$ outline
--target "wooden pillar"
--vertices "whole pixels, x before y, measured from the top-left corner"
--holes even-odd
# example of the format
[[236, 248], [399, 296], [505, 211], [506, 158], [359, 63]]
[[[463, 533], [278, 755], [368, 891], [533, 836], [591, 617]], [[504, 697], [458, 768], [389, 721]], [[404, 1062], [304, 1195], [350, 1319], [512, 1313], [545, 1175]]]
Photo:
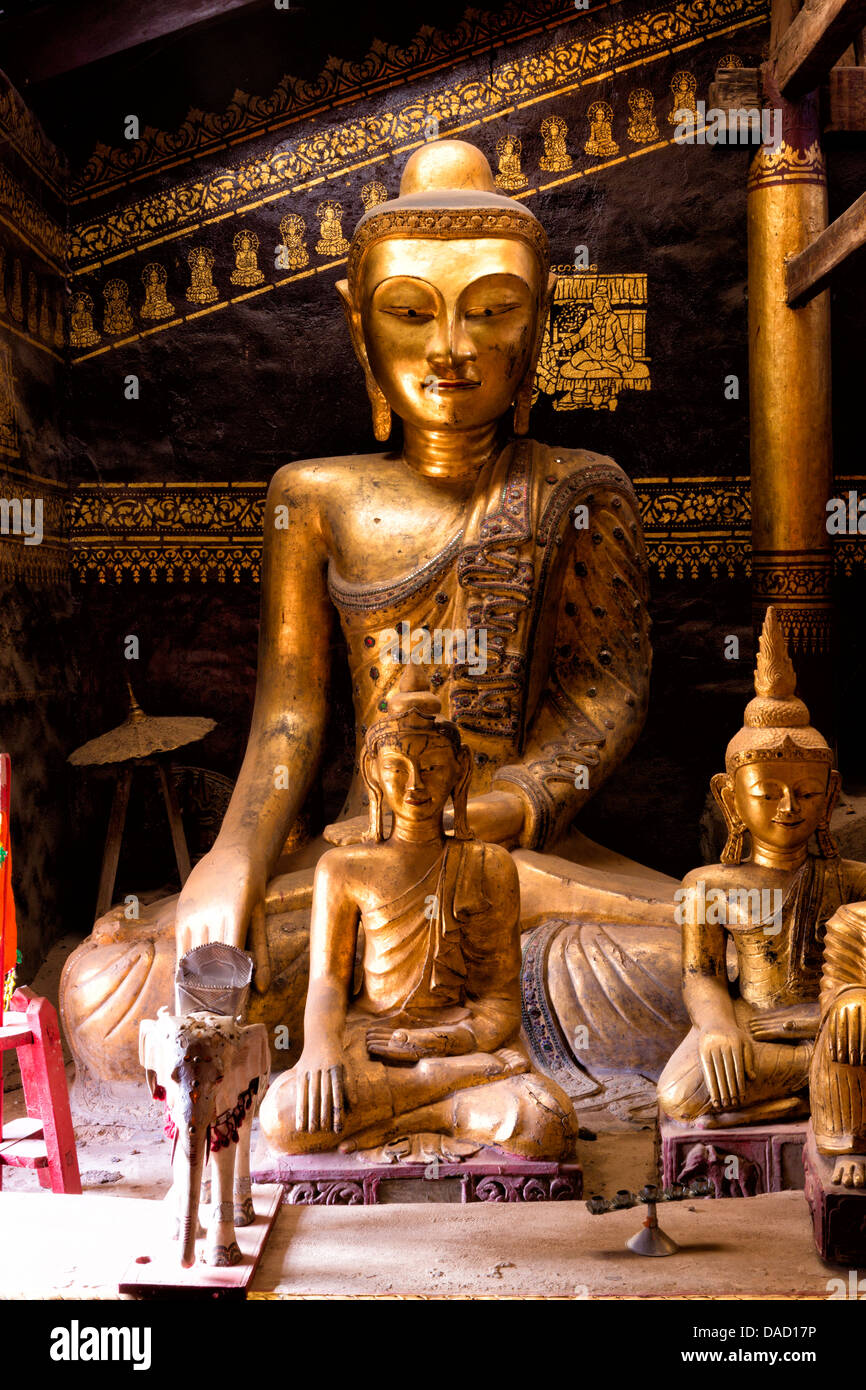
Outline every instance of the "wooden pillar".
[[[747, 206], [748, 229], [753, 619], [759, 629], [768, 603], [775, 604], [788, 639], [803, 693], [814, 703], [813, 720], [828, 735], [832, 718], [827, 674], [832, 635], [831, 604], [832, 558], [826, 508], [833, 486], [830, 398], [830, 295], [825, 290], [802, 308], [792, 309], [786, 305], [785, 260], [803, 250], [827, 225], [826, 173], [821, 146], [817, 93], [812, 93], [793, 104], [782, 99], [769, 64], [763, 73], [766, 105], [781, 112], [781, 144], [760, 147], [750, 167]], [[789, 17], [774, 12], [775, 23], [786, 23]]]

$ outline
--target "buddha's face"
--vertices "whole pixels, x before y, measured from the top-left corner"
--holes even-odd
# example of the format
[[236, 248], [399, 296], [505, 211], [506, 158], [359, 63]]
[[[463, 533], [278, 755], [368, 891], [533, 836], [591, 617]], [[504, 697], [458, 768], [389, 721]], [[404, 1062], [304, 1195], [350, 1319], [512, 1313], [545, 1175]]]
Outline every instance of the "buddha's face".
[[399, 747], [385, 746], [379, 748], [373, 761], [373, 773], [382, 790], [385, 803], [397, 818], [410, 823], [433, 822], [437, 823], [461, 775], [462, 768], [448, 738], [423, 734], [403, 736]]
[[488, 424], [503, 415], [514, 400], [533, 353], [542, 297], [541, 272], [532, 250], [519, 240], [507, 238], [451, 239], [420, 238], [384, 240], [373, 245], [365, 257], [359, 294], [362, 330], [371, 371], [393, 411], [405, 421], [419, 427], [460, 430]]
[[805, 845], [815, 831], [826, 808], [829, 786], [829, 772], [826, 767], [814, 762], [793, 759], [753, 763], [737, 769], [734, 782], [734, 798], [736, 811], [750, 832], [754, 843], [778, 850], [794, 850]]

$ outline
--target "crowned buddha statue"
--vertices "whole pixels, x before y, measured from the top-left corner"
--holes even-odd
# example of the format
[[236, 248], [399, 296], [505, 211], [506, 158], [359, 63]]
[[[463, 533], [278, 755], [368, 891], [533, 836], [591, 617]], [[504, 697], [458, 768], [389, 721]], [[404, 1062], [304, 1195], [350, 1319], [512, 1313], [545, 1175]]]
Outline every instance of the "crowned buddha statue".
[[[798, 1118], [809, 1114], [809, 1075], [819, 1024], [824, 932], [839, 942], [839, 958], [845, 955], [842, 929], [826, 927], [842, 905], [866, 897], [866, 864], [841, 859], [829, 831], [830, 815], [840, 787], [831, 749], [818, 731], [810, 726], [808, 709], [795, 694], [796, 679], [775, 609], [768, 608], [757, 655], [754, 698], [747, 707], [744, 726], [727, 746], [725, 772], [712, 778], [712, 790], [724, 813], [729, 832], [721, 863], [691, 871], [683, 881], [680, 907], [683, 935], [683, 991], [693, 1028], [666, 1065], [658, 1086], [661, 1110], [670, 1118], [702, 1129]], [[728, 982], [727, 942], [733, 942], [737, 966], [736, 988]], [[825, 995], [834, 995], [841, 985], [832, 965], [825, 968]], [[829, 1003], [834, 1048], [840, 1009]], [[809, 842], [814, 834], [818, 853], [810, 853]], [[826, 1049], [823, 1055], [837, 1062], [836, 1053]]]
[[[368, 841], [332, 848], [319, 859], [314, 879], [310, 933], [310, 976], [301, 1059], [271, 1087], [260, 1114], [263, 1132], [272, 1149], [289, 1153], [369, 1147], [415, 1135], [438, 1134], [474, 1149], [488, 1143], [522, 1157], [557, 1160], [571, 1156], [577, 1129], [571, 1104], [555, 1083], [533, 1071], [518, 1036], [521, 1022], [519, 888], [516, 866], [506, 848], [477, 840], [468, 825], [467, 801], [472, 765], [456, 724], [439, 717], [441, 706], [416, 665], [409, 664], [384, 713], [367, 729], [361, 758], [361, 775], [370, 799]], [[452, 798], [453, 836], [444, 833], [443, 813]], [[385, 831], [385, 811], [391, 814], [390, 834]]]
[[[300, 1054], [314, 866], [329, 846], [358, 843], [368, 823], [370, 795], [362, 773], [368, 730], [391, 709], [404, 667], [395, 632], [448, 634], [430, 683], [462, 739], [469, 773], [466, 821], [475, 837], [511, 852], [521, 885], [521, 928], [531, 931], [524, 1004], [540, 1031], [534, 1042], [557, 1078], [582, 1065], [639, 1066], [656, 1076], [688, 1026], [680, 992], [680, 934], [673, 917], [676, 881], [595, 846], [571, 828], [576, 815], [630, 751], [645, 720], [650, 668], [646, 557], [634, 490], [615, 462], [577, 447], [552, 448], [527, 437], [534, 376], [553, 286], [547, 237], [529, 208], [498, 191], [483, 153], [465, 142], [442, 140], [419, 147], [406, 164], [398, 198], [371, 206], [358, 223], [338, 291], [370, 401], [379, 452], [297, 461], [280, 468], [270, 484], [265, 510], [258, 676], [250, 737], [232, 799], [215, 845], [194, 868], [179, 898], [144, 906], [136, 923], [114, 908], [68, 960], [60, 990], [65, 1027], [83, 1075], [104, 1083], [138, 1079], [137, 1024], [171, 999], [175, 953], [214, 939], [250, 947], [256, 963], [250, 1018], [289, 1028], [290, 1048], [273, 1053], [277, 1065], [289, 1066]], [[354, 774], [338, 822], [304, 845], [295, 831], [328, 751], [326, 738], [336, 623], [345, 642], [354, 706]], [[485, 635], [483, 661], [465, 640], [470, 628]], [[402, 435], [390, 442], [396, 416]]]
[[820, 995], [820, 1022], [810, 1071], [810, 1100], [813, 1132], [818, 1152], [834, 1159], [831, 1183], [849, 1187], [866, 1188], [866, 901], [842, 905], [826, 925]]

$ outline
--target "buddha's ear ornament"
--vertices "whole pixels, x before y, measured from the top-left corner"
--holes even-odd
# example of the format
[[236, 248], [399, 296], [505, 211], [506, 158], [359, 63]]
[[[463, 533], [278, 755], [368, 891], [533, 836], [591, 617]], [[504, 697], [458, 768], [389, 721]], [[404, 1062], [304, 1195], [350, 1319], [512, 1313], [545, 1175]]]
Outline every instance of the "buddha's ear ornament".
[[737, 813], [735, 807], [733, 778], [724, 773], [717, 773], [711, 779], [710, 784], [713, 795], [723, 814], [728, 832], [726, 842], [720, 857], [720, 863], [739, 865], [743, 860], [746, 826]]
[[825, 859], [840, 858], [840, 852], [830, 830], [830, 820], [841, 790], [841, 777], [839, 771], [833, 770], [830, 775], [825, 811], [816, 829], [816, 836], [821, 855]]
[[547, 325], [556, 279], [555, 273], [550, 272], [546, 289], [539, 311], [535, 342], [527, 370], [518, 389], [514, 402], [513, 430], [516, 435], [523, 436], [529, 432], [529, 420], [537, 370], [545, 330]]
[[373, 769], [373, 760], [369, 752], [365, 749], [361, 755], [361, 774], [369, 795], [369, 826], [363, 837], [364, 842], [381, 843], [385, 838], [383, 794]]
[[386, 442], [390, 437], [392, 429], [392, 417], [390, 405], [372, 373], [360, 325], [360, 315], [352, 299], [348, 280], [337, 281], [336, 286], [344, 312], [354, 351], [363, 371], [367, 393], [371, 404], [374, 435], [378, 442]]
[[470, 840], [475, 838], [469, 826], [468, 817], [468, 798], [472, 769], [471, 754], [465, 746], [461, 750], [460, 759], [462, 766], [461, 776], [454, 789], [452, 798], [454, 810], [454, 816], [453, 835], [456, 840]]

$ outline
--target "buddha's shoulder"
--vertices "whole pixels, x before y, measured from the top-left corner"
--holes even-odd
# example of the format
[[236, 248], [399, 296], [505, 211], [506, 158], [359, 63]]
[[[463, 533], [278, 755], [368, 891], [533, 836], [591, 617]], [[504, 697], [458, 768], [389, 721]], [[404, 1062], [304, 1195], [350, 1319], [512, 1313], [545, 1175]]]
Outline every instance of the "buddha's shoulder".
[[538, 473], [543, 474], [545, 483], [549, 486], [569, 482], [576, 486], [584, 483], [596, 485], [602, 488], [607, 485], [617, 490], [634, 491], [626, 471], [612, 458], [587, 449], [552, 446], [535, 441], [534, 466]]
[[298, 498], [303, 496], [332, 495], [343, 488], [356, 490], [360, 480], [366, 479], [372, 482], [393, 469], [395, 456], [387, 452], [370, 454], [353, 454], [301, 459], [284, 464], [273, 476], [270, 486], [271, 498], [282, 497]]

